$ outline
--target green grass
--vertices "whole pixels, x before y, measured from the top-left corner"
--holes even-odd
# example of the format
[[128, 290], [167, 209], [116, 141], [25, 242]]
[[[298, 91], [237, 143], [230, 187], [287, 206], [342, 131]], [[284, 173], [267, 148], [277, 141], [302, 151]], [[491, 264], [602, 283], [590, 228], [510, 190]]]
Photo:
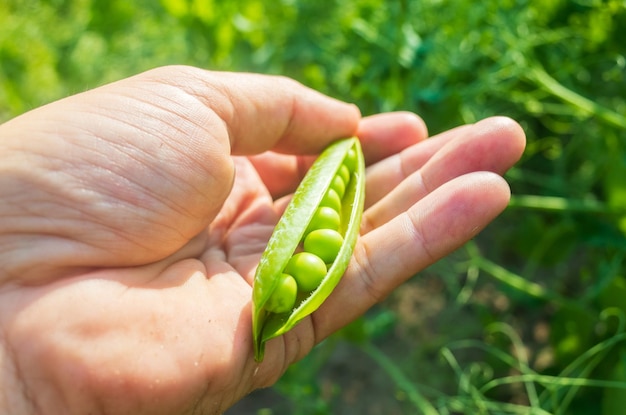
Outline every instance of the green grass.
[[[510, 340], [513, 354], [509, 354], [484, 342], [476, 341], [462, 341], [454, 343], [442, 349], [441, 354], [452, 370], [458, 381], [458, 390], [456, 395], [448, 395], [436, 394], [429, 399], [420, 391], [420, 386], [410, 381], [392, 360], [369, 342], [361, 347], [384, 370], [399, 388], [405, 391], [416, 411], [425, 415], [447, 415], [453, 413], [484, 414], [515, 414], [560, 415], [569, 413], [570, 406], [581, 388], [593, 388], [622, 391], [626, 388], [626, 382], [620, 381], [589, 379], [588, 377], [609, 352], [626, 340], [626, 334], [620, 326], [620, 331], [610, 338], [595, 345], [573, 361], [559, 373], [555, 375], [543, 375], [536, 372], [529, 366], [528, 357], [522, 341], [511, 327], [500, 323], [495, 323], [487, 328], [490, 332], [505, 335]], [[494, 378], [490, 367], [478, 365], [461, 366], [455, 356], [453, 351], [464, 348], [474, 348], [483, 350], [500, 361], [516, 374]], [[498, 401], [488, 397], [494, 390], [516, 384], [520, 385], [526, 400], [526, 404], [521, 404]], [[623, 327], [624, 317], [622, 313], [619, 317]]]
[[[289, 409], [259, 401], [258, 414], [405, 413], [444, 414], [616, 414], [625, 406], [626, 365], [624, 321], [626, 310], [626, 179], [626, 55], [621, 32], [626, 25], [626, 5], [623, 0], [507, 0], [496, 2], [417, 0], [317, 0], [241, 1], [194, 0], [180, 1], [10, 0], [0, 3], [0, 121], [45, 103], [161, 64], [189, 64], [213, 69], [285, 74], [323, 92], [358, 104], [365, 114], [391, 110], [408, 110], [420, 113], [433, 133], [499, 113], [519, 120], [528, 135], [528, 146], [522, 161], [506, 175], [514, 194], [509, 208], [476, 239], [445, 260], [420, 273], [379, 306], [289, 370], [273, 390], [287, 401]], [[357, 362], [369, 362], [368, 372], [342, 378], [334, 370], [355, 370]]]

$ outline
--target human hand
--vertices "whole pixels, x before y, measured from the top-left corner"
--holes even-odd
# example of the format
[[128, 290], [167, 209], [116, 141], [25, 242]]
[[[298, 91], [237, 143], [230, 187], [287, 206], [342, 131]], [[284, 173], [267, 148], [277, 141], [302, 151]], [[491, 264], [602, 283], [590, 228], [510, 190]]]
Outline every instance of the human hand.
[[[414, 115], [399, 112], [360, 119], [357, 108], [322, 96], [287, 79], [245, 74], [215, 73], [192, 68], [164, 67], [42, 107], [0, 126], [0, 256], [3, 266], [0, 276], [0, 407], [14, 414], [81, 414], [85, 413], [152, 414], [221, 413], [251, 390], [273, 384], [290, 364], [305, 355], [317, 343], [364, 312], [402, 282], [473, 237], [506, 206], [509, 189], [500, 175], [518, 159], [524, 147], [524, 133], [511, 119], [495, 118], [455, 129], [426, 140], [425, 124]], [[331, 140], [356, 134], [360, 137], [368, 165], [367, 197], [361, 236], [348, 271], [326, 303], [287, 334], [268, 343], [263, 364], [254, 362], [251, 334], [251, 285], [255, 267], [289, 194], [296, 186], [313, 157]]]

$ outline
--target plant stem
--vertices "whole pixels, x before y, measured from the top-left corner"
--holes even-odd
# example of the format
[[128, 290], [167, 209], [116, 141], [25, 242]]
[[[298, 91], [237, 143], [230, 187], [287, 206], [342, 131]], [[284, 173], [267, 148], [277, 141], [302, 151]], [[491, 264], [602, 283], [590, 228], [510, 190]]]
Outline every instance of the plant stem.
[[369, 356], [379, 364], [391, 378], [400, 389], [407, 393], [408, 398], [423, 415], [440, 415], [437, 409], [426, 399], [389, 358], [371, 343], [366, 343], [360, 346]]
[[513, 195], [510, 200], [509, 207], [514, 208], [519, 208], [557, 212], [569, 212], [590, 213], [611, 214], [619, 212], [600, 202], [592, 200], [574, 200], [561, 197], [529, 195]]
[[620, 128], [626, 129], [626, 117], [599, 104], [567, 88], [560, 83], [546, 72], [542, 67], [535, 65], [526, 71], [525, 76], [530, 80], [546, 90], [553, 95], [566, 102], [571, 104], [590, 115], [594, 115], [610, 125]]
[[499, 265], [488, 260], [483, 257], [478, 257], [473, 259], [473, 262], [481, 269], [489, 274], [496, 279], [508, 286], [527, 295], [536, 299], [547, 301], [553, 301], [559, 303], [563, 303], [567, 301], [549, 290], [536, 283], [529, 281]]

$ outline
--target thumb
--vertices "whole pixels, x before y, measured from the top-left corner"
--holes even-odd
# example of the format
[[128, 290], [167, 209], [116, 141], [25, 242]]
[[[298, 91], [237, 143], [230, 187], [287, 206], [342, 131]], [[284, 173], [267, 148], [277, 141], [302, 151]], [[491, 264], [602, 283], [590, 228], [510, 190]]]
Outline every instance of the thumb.
[[357, 107], [334, 99], [308, 88], [293, 80], [285, 77], [250, 74], [207, 72], [199, 72], [205, 78], [204, 89], [189, 91], [194, 94], [209, 108], [217, 114], [223, 127], [227, 129], [232, 154], [243, 155], [257, 154], [269, 150], [292, 154], [316, 154], [334, 139], [344, 138], [355, 134], [360, 120], [360, 113]]
[[29, 270], [36, 274], [43, 269], [94, 266], [120, 266], [137, 265], [162, 259], [184, 246], [210, 223], [220, 209], [231, 189], [234, 173], [231, 154], [252, 154], [269, 150], [297, 153], [315, 153], [335, 138], [354, 134], [360, 115], [355, 107], [327, 97], [286, 78], [260, 75], [212, 72], [190, 67], [163, 67], [61, 100], [20, 116], [0, 126], [0, 170], [4, 172], [0, 184], [0, 197], [7, 202], [1, 207], [0, 218], [12, 218], [11, 223], [0, 223], [0, 244], [20, 249], [19, 256], [11, 250], [2, 251], [0, 260], [6, 259], [5, 272], [21, 274]]

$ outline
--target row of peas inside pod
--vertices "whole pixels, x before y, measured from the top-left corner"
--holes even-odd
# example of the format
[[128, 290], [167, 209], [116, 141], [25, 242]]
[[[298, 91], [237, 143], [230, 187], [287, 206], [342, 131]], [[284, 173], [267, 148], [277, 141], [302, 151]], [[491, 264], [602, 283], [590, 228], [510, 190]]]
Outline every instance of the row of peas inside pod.
[[297, 323], [320, 307], [337, 285], [348, 266], [358, 237], [365, 198], [365, 173], [364, 158], [358, 138], [353, 137], [334, 142], [327, 147], [314, 162], [298, 187], [277, 224], [260, 259], [254, 279], [252, 294], [252, 324], [255, 359], [259, 362], [263, 360], [265, 343], [270, 339], [281, 335], [292, 329]]
[[306, 296], [320, 285], [328, 270], [336, 258], [344, 242], [344, 238], [341, 232], [342, 216], [342, 199], [349, 184], [356, 164], [356, 151], [352, 149], [348, 153], [343, 163], [332, 180], [318, 207], [306, 228], [303, 238], [298, 246], [297, 251], [289, 260], [274, 291], [270, 296], [265, 304], [266, 310], [275, 313], [282, 313], [289, 312], [294, 306], [299, 297]]

